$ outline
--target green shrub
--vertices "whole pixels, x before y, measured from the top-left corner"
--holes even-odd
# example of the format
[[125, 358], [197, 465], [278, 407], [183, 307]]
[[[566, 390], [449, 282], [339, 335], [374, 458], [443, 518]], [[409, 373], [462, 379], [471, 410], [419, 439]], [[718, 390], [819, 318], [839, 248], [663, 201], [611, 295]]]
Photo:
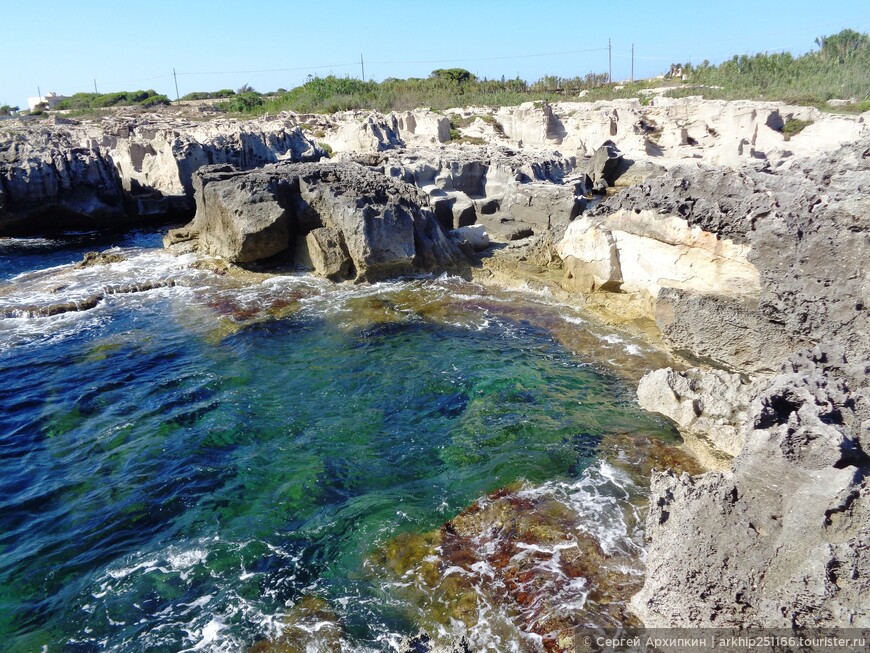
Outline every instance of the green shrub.
[[169, 99], [164, 95], [157, 94], [154, 89], [126, 91], [103, 94], [91, 93], [78, 93], [59, 102], [56, 109], [69, 110], [83, 110], [121, 106], [133, 106], [150, 107], [158, 105], [170, 104]]
[[786, 121], [782, 131], [784, 136], [784, 140], [788, 140], [802, 131], [814, 122], [809, 120], [795, 119], [793, 118]]
[[255, 92], [250, 91], [235, 95], [227, 101], [220, 104], [219, 107], [224, 111], [236, 113], [249, 113], [263, 105], [264, 101], [261, 95]]
[[328, 143], [324, 142], [317, 142], [317, 145], [321, 148], [326, 152], [328, 157], [332, 157], [334, 153], [333, 149]]
[[191, 92], [182, 97], [181, 100], [196, 100], [217, 99], [221, 99], [231, 97], [237, 93], [230, 89], [220, 89], [222, 90], [211, 92]]

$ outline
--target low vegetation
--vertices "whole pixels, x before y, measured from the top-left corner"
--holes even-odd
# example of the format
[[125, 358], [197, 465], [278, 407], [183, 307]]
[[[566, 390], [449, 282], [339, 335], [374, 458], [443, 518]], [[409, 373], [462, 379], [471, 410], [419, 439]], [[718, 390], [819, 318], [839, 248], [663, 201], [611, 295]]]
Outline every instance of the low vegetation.
[[816, 39], [818, 49], [798, 57], [785, 53], [740, 55], [715, 66], [706, 61], [696, 66], [688, 64], [670, 66], [681, 73], [678, 77], [610, 84], [605, 73], [595, 73], [569, 78], [546, 76], [530, 84], [521, 79], [481, 80], [467, 70], [459, 68], [434, 70], [427, 78], [387, 79], [380, 83], [347, 77], [311, 77], [299, 87], [267, 97], [262, 96], [224, 103], [225, 110], [246, 113], [274, 113], [285, 109], [305, 113], [330, 113], [354, 109], [386, 111], [400, 111], [420, 107], [442, 110], [458, 106], [505, 106], [530, 101], [555, 101], [567, 99], [592, 101], [639, 97], [648, 102], [642, 91], [654, 87], [673, 86], [666, 94], [675, 97], [693, 95], [722, 99], [756, 99], [779, 100], [828, 109], [827, 100], [835, 98], [857, 98], [856, 102], [837, 108], [846, 111], [864, 111], [870, 108], [870, 36], [851, 30], [845, 30], [837, 34]]
[[735, 56], [715, 67], [705, 60], [699, 65], [683, 64], [682, 69], [687, 86], [668, 92], [670, 96], [699, 95], [713, 99], [759, 99], [776, 100], [828, 109], [827, 101], [833, 99], [854, 99], [858, 101], [837, 107], [838, 110], [862, 112], [870, 109], [870, 35], [846, 29], [835, 35], [816, 38], [818, 49], [798, 57], [785, 53], [778, 53]]
[[234, 96], [237, 93], [231, 89], [223, 89], [218, 91], [208, 92], [192, 92], [185, 95], [180, 98], [181, 101], [200, 100], [222, 99]]
[[[663, 93], [671, 97], [698, 95], [711, 99], [743, 99], [778, 100], [830, 110], [860, 112], [870, 110], [870, 35], [846, 29], [837, 34], [816, 39], [817, 49], [797, 57], [787, 53], [768, 53], [736, 56], [716, 66], [705, 61], [698, 65], [674, 64], [666, 78], [609, 84], [607, 73], [594, 73], [569, 78], [547, 75], [531, 84], [519, 78], [492, 80], [479, 78], [463, 68], [436, 69], [427, 78], [387, 79], [381, 82], [365, 81], [349, 77], [309, 77], [305, 83], [289, 90], [281, 88], [271, 94], [263, 94], [246, 85], [239, 89], [187, 93], [182, 100], [217, 100], [215, 107], [221, 111], [243, 115], [255, 115], [289, 110], [301, 113], [331, 113], [349, 110], [403, 111], [426, 106], [438, 112], [456, 106], [509, 106], [531, 101], [591, 101], [638, 97], [647, 105], [651, 96], [643, 91], [654, 88], [671, 87]], [[169, 103], [168, 99], [152, 90], [103, 94], [79, 93], [61, 102], [57, 108], [82, 111], [117, 106], [151, 107]], [[835, 98], [853, 100], [835, 107], [828, 106], [827, 101]]]
[[[442, 110], [453, 107], [474, 105], [499, 106], [513, 105], [533, 100], [549, 100], [566, 99], [575, 91], [583, 90], [587, 86], [571, 86], [588, 82], [580, 78], [565, 80], [552, 77], [532, 85], [520, 79], [496, 80], [479, 79], [465, 69], [438, 69], [426, 78], [411, 78], [405, 79], [389, 78], [379, 83], [347, 77], [312, 77], [301, 86], [264, 99], [263, 103], [245, 111], [256, 113], [275, 112], [289, 110], [301, 113], [330, 113], [349, 110], [403, 111], [421, 107]], [[599, 85], [602, 75], [593, 75], [588, 78]]]
[[60, 110], [76, 110], [95, 109], [119, 106], [128, 106], [151, 107], [170, 104], [169, 99], [164, 95], [159, 94], [152, 89], [147, 90], [127, 91], [103, 94], [93, 93], [78, 93], [59, 102], [56, 108]]
[[792, 137], [798, 134], [811, 124], [813, 124], [812, 121], [793, 118], [788, 120], [783, 127], [782, 131], [785, 140], [789, 140]]

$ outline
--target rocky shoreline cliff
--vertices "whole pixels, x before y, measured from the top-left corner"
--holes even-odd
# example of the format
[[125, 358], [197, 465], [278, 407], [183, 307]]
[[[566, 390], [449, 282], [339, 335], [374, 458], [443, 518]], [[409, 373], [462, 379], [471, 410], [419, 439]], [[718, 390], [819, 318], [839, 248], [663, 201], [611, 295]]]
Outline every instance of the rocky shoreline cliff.
[[[198, 250], [242, 265], [297, 265], [334, 280], [370, 281], [398, 274], [450, 270], [485, 277], [497, 273], [544, 279], [589, 308], [651, 325], [673, 351], [696, 363], [692, 369], [655, 371], [640, 381], [640, 404], [665, 414], [722, 461], [721, 470], [695, 476], [658, 472], [651, 486], [646, 581], [631, 605], [646, 626], [870, 626], [866, 597], [870, 591], [870, 492], [866, 479], [870, 466], [870, 199], [870, 116], [840, 117], [774, 103], [712, 102], [689, 99], [524, 106], [511, 108], [322, 116], [286, 115], [247, 122], [225, 120], [206, 123], [155, 116], [42, 126], [5, 123], [0, 146], [0, 235], [36, 233], [52, 228], [111, 228], [158, 219], [193, 219], [166, 239], [178, 251]], [[813, 123], [788, 141], [782, 127], [795, 118]], [[451, 118], [466, 142], [450, 143]], [[586, 208], [594, 192], [607, 194], [599, 205]]]

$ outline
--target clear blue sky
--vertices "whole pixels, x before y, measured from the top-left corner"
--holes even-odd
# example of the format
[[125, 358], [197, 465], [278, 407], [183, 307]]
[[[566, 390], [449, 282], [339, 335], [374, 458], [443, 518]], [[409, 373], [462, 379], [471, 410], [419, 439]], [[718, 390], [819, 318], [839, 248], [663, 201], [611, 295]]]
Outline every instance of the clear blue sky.
[[179, 93], [237, 87], [246, 83], [263, 92], [303, 84], [308, 74], [360, 75], [359, 57], [364, 54], [366, 78], [425, 76], [438, 67], [464, 67], [481, 77], [519, 76], [532, 82], [547, 73], [567, 77], [607, 71], [607, 38], [613, 43], [613, 79], [629, 78], [631, 44], [635, 43], [635, 77], [650, 77], [665, 71], [671, 62], [710, 60], [716, 64], [734, 54], [786, 50], [799, 54], [813, 49], [816, 36], [833, 34], [846, 27], [870, 33], [870, 4], [865, 0], [714, 1], [624, 0], [618, 2], [545, 0], [444, 0], [422, 3], [417, 0], [225, 1], [152, 0], [143, 3], [124, 0], [3, 0], [0, 9], [0, 103], [25, 106], [27, 97], [52, 91], [62, 94], [93, 90], [95, 78], [100, 92], [153, 88], [175, 99], [172, 69], [177, 69]]

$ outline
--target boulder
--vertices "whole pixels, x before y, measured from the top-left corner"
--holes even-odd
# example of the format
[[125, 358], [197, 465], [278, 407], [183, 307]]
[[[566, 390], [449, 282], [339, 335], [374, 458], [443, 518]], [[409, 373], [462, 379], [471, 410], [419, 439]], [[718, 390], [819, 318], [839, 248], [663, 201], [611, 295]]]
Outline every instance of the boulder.
[[666, 173], [666, 168], [651, 161], [638, 161], [622, 157], [622, 162], [618, 168], [613, 182], [613, 186], [620, 188], [630, 187], [644, 182], [651, 178]]
[[716, 449], [732, 457], [739, 454], [745, 442], [744, 428], [753, 386], [740, 375], [720, 370], [704, 370], [697, 368], [682, 371], [666, 368], [649, 372], [640, 380], [637, 391], [639, 404], [644, 409], [662, 414], [674, 420], [683, 432], [687, 431], [706, 440]]
[[295, 230], [294, 222], [287, 209], [287, 198], [290, 192], [290, 180], [263, 173], [252, 175], [217, 173], [214, 178], [203, 184], [202, 192], [197, 195], [197, 214], [189, 229], [198, 233], [201, 252], [220, 257], [235, 263], [249, 263], [266, 259], [286, 251]]
[[308, 258], [301, 261], [306, 264], [309, 262], [317, 275], [333, 280], [347, 279], [352, 276], [353, 262], [348, 252], [341, 229], [322, 227], [310, 231], [305, 238], [306, 252]]
[[484, 225], [476, 224], [478, 225], [464, 226], [453, 230], [450, 234], [460, 243], [466, 243], [471, 247], [473, 251], [482, 251], [487, 249], [490, 245], [490, 237]]
[[543, 231], [551, 226], [566, 225], [579, 215], [585, 206], [585, 197], [578, 190], [577, 186], [538, 182], [515, 185], [506, 192], [500, 203], [501, 209], [518, 222], [523, 222]]
[[563, 260], [565, 285], [569, 289], [589, 294], [597, 290], [617, 292], [624, 283], [616, 241], [611, 231], [600, 229], [592, 222], [582, 219], [572, 223], [571, 236], [566, 236], [557, 246], [557, 251]]
[[195, 235], [200, 250], [237, 263], [249, 263], [270, 258], [279, 254], [291, 255], [299, 238], [304, 238], [307, 252], [302, 263], [310, 262], [318, 273], [334, 279], [374, 280], [418, 271], [455, 269], [464, 265], [465, 259], [454, 241], [448, 238], [429, 209], [427, 197], [414, 187], [355, 163], [277, 164], [250, 171], [229, 170], [225, 167], [205, 167], [198, 173], [197, 212], [195, 219], [179, 235], [171, 234], [170, 239], [188, 240]]
[[613, 186], [622, 166], [623, 156], [613, 141], [607, 140], [598, 148], [594, 152], [590, 160], [586, 162], [583, 168], [593, 185], [600, 180], [605, 180], [608, 186]]
[[481, 216], [479, 222], [486, 230], [492, 240], [498, 242], [509, 242], [524, 239], [534, 235], [534, 226], [528, 223], [515, 220], [510, 214], [504, 213], [499, 213], [492, 215]]

